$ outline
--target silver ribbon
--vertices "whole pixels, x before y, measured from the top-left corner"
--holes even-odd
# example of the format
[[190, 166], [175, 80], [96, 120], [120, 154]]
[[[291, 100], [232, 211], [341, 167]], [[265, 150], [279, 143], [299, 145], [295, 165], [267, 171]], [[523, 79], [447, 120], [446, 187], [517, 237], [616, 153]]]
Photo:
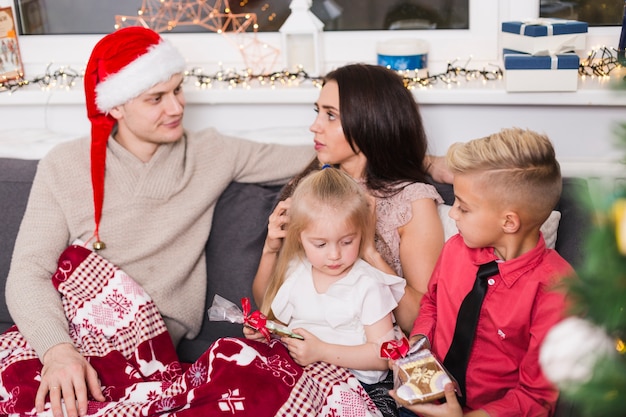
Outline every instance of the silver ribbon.
[[574, 20], [557, 19], [541, 18], [536, 19], [528, 19], [523, 21], [520, 27], [520, 35], [524, 35], [526, 26], [531, 26], [535, 25], [542, 26], [547, 26], [547, 36], [553, 36], [553, 24], [558, 23], [562, 23], [577, 22]]

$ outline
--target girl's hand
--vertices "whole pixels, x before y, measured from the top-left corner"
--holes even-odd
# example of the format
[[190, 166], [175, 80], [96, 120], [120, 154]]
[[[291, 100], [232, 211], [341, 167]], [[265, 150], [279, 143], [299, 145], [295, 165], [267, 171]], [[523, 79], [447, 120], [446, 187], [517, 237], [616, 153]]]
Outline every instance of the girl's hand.
[[309, 332], [301, 328], [293, 329], [293, 332], [304, 337], [304, 340], [302, 340], [290, 337], [282, 337], [281, 340], [288, 350], [294, 361], [303, 367], [321, 360], [320, 353], [323, 349], [323, 347], [326, 344]]
[[244, 325], [243, 328], [243, 333], [246, 339], [258, 341], [265, 342], [266, 340], [265, 336], [260, 332], [248, 326]]
[[[446, 402], [442, 404], [432, 403], [417, 404], [404, 406], [409, 410], [423, 417], [463, 417], [463, 411], [459, 403], [452, 383], [448, 383], [444, 388]], [[399, 401], [394, 389], [388, 392], [397, 401]]]
[[287, 198], [286, 200], [279, 202], [269, 217], [268, 226], [268, 231], [265, 243], [264, 252], [275, 253], [279, 251], [282, 246], [283, 239], [286, 235], [286, 231], [289, 221], [288, 209], [289, 210], [291, 202], [291, 198]]

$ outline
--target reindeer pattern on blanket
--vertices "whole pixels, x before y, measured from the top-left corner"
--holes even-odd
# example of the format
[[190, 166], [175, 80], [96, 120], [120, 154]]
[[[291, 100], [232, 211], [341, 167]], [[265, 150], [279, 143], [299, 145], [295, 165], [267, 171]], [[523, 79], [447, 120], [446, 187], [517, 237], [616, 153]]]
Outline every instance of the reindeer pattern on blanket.
[[[352, 416], [356, 417], [381, 416], [379, 412], [358, 381], [348, 370], [325, 363], [316, 363], [303, 368], [294, 362], [278, 339], [265, 343], [238, 338], [220, 338], [193, 364], [180, 363], [162, 318], [150, 296], [130, 277], [117, 267], [83, 246], [71, 245], [61, 255], [52, 283], [60, 293], [74, 344], [98, 372], [106, 401], [89, 400], [88, 414], [95, 416], [195, 416], [199, 415], [224, 416]], [[36, 415], [34, 408], [35, 395], [40, 382], [41, 364], [37, 356], [14, 325], [0, 337], [0, 416], [25, 416]], [[48, 403], [44, 415], [51, 415]]]

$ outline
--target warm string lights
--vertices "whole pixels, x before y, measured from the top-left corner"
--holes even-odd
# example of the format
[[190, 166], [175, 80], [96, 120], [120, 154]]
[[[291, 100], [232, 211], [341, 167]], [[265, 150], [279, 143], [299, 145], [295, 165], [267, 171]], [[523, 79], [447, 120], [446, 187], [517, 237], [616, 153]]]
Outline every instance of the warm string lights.
[[583, 77], [589, 76], [605, 78], [609, 76], [611, 72], [617, 68], [621, 68], [622, 66], [618, 59], [618, 54], [616, 49], [607, 47], [601, 47], [591, 51], [586, 58], [581, 60], [579, 68], [579, 75]]
[[[286, 70], [260, 74], [255, 73], [250, 69], [241, 71], [221, 69], [213, 73], [207, 73], [201, 68], [195, 67], [185, 73], [187, 80], [193, 82], [195, 86], [201, 89], [209, 89], [215, 86], [233, 88], [274, 87], [296, 87], [309, 82], [315, 86], [320, 86], [324, 77], [315, 77], [310, 75], [301, 67], [294, 71]], [[425, 76], [418, 76], [416, 71], [407, 70], [397, 72], [403, 77], [406, 88], [429, 87], [438, 83], [443, 83], [450, 86], [459, 84], [461, 80], [469, 81], [478, 80], [488, 81], [502, 78], [503, 70], [495, 65], [493, 70], [486, 70], [470, 69], [456, 65], [452, 62], [448, 64], [445, 72], [437, 74], [429, 74]], [[71, 89], [77, 80], [82, 78], [84, 71], [78, 71], [65, 67], [52, 71], [49, 65], [45, 74], [31, 79], [20, 78], [11, 80], [0, 80], [0, 92], [13, 92], [30, 85], [37, 85], [43, 90], [49, 90], [55, 88]]]
[[[207, 73], [201, 68], [194, 68], [186, 72], [186, 79], [194, 84], [197, 88], [206, 89], [217, 87], [237, 88], [290, 87], [296, 87], [306, 83], [310, 83], [315, 86], [320, 86], [323, 78], [310, 76], [304, 69], [299, 68], [295, 71], [289, 71], [285, 70], [259, 74], [250, 69], [242, 71], [220, 69], [213, 73]], [[417, 71], [408, 70], [397, 72], [403, 77], [405, 85], [408, 89], [419, 88], [427, 88], [439, 84], [451, 87], [466, 82], [480, 81], [487, 82], [502, 79], [504, 72], [498, 65], [492, 64], [493, 69], [474, 69], [468, 68], [469, 60], [462, 66], [456, 65], [456, 60], [447, 64], [446, 70], [440, 73], [419, 76]], [[11, 93], [30, 85], [38, 85], [42, 90], [59, 89], [71, 89], [77, 81], [82, 81], [83, 71], [78, 71], [68, 67], [63, 67], [53, 71], [50, 64], [45, 74], [31, 79], [20, 78], [8, 80], [0, 80], [0, 92], [7, 92]], [[586, 59], [581, 60], [579, 71], [579, 76], [607, 77], [615, 68], [621, 68], [617, 58], [617, 51], [611, 48], [604, 47], [591, 51]]]
[[212, 74], [206, 74], [202, 68], [194, 68], [186, 73], [187, 79], [193, 79], [196, 86], [203, 89], [211, 88], [217, 84], [221, 86], [226, 85], [233, 88], [251, 88], [256, 85], [273, 87], [277, 86], [294, 87], [310, 81], [313, 85], [317, 86], [321, 85], [322, 77], [311, 77], [302, 67], [295, 71], [286, 71], [286, 70], [263, 74], [255, 74], [250, 70], [241, 71], [231, 70], [220, 70]]
[[142, 5], [136, 16], [116, 15], [115, 29], [130, 26], [141, 26], [150, 28], [159, 33], [173, 30], [177, 27], [190, 26], [198, 27], [224, 36], [241, 53], [245, 64], [250, 68], [264, 68], [273, 67], [277, 60], [280, 53], [279, 49], [257, 39], [256, 34], [258, 30], [257, 15], [253, 13], [233, 13], [228, 0], [167, 0], [143, 0]]
[[84, 75], [84, 71], [79, 71], [75, 70], [70, 67], [62, 67], [52, 71], [50, 63], [46, 70], [45, 74], [29, 79], [22, 77], [0, 80], [0, 92], [5, 92], [12, 93], [22, 88], [32, 85], [39, 86], [42, 90], [59, 89], [71, 89], [75, 84], [77, 80], [82, 81]]
[[232, 13], [228, 0], [214, 0], [213, 4], [205, 0], [143, 0], [142, 5], [136, 16], [116, 15], [115, 29], [132, 25], [138, 25], [151, 28], [159, 33], [172, 30], [180, 26], [194, 26], [203, 28], [216, 33], [243, 33], [250, 29], [256, 32], [258, 28], [256, 13]]
[[398, 71], [404, 78], [405, 86], [411, 89], [417, 87], [430, 87], [436, 84], [441, 83], [448, 86], [458, 85], [462, 82], [480, 80], [484, 82], [502, 79], [503, 75], [503, 71], [498, 65], [492, 64], [493, 69], [468, 69], [469, 59], [465, 66], [454, 65], [456, 61], [449, 62], [445, 71], [437, 74], [429, 74], [425, 77], [419, 76], [417, 71]]

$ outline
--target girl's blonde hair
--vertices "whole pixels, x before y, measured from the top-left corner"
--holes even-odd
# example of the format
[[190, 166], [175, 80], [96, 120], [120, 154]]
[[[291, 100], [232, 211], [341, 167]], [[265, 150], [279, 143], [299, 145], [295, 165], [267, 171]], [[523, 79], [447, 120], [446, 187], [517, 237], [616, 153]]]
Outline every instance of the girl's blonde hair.
[[356, 181], [339, 169], [328, 167], [310, 174], [303, 179], [297, 186], [293, 194], [289, 214], [290, 219], [282, 247], [270, 277], [270, 283], [264, 296], [260, 310], [270, 318], [274, 318], [271, 312], [271, 305], [279, 289], [285, 280], [291, 261], [297, 258], [304, 258], [305, 254], [301, 241], [301, 233], [314, 221], [322, 220], [320, 214], [328, 212], [323, 208], [332, 208], [336, 216], [341, 216], [345, 222], [353, 226], [361, 232], [360, 248], [363, 248], [363, 241], [371, 229], [372, 218], [366, 193]]

